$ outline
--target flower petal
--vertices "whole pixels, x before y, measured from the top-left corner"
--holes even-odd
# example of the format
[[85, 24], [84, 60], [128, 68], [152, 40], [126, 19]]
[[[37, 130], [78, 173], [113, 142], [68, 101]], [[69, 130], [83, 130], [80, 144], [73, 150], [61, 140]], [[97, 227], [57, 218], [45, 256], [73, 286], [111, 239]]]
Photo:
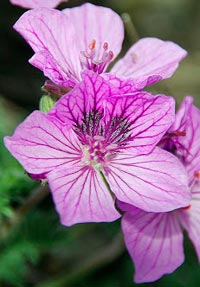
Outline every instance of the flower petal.
[[[142, 82], [147, 81], [147, 85], [157, 82], [155, 78], [153, 77], [153, 83], [150, 78], [153, 76], [159, 76], [163, 79], [171, 77], [174, 72], [177, 68], [180, 61], [187, 55], [186, 51], [176, 44], [172, 42], [164, 41], [154, 38], [143, 38], [131, 47], [123, 58], [117, 62], [110, 72], [116, 73], [116, 74], [125, 78], [133, 78], [138, 80]], [[160, 78], [156, 79], [160, 80]]]
[[185, 136], [180, 136], [176, 138], [176, 142], [180, 147], [183, 159], [191, 179], [192, 180], [195, 172], [200, 170], [200, 146], [199, 142], [200, 136], [200, 110], [193, 105], [193, 98], [187, 95], [181, 105], [181, 106], [176, 115], [176, 119], [174, 125], [170, 129], [171, 132], [176, 131], [176, 130], [185, 132]]
[[199, 262], [200, 262], [200, 240], [199, 242], [200, 234], [200, 187], [199, 183], [194, 186], [194, 187], [192, 191], [192, 197], [191, 204], [187, 207], [179, 211], [179, 216], [181, 223], [186, 230], [189, 236], [189, 237], [194, 245], [195, 249], [196, 250]]
[[[125, 141], [127, 145], [124, 147], [131, 149], [134, 155], [149, 153], [152, 150], [172, 124], [175, 116], [175, 104], [173, 98], [162, 95], [153, 96], [149, 93], [144, 92], [132, 93], [127, 96], [123, 95], [126, 89], [125, 85], [121, 90], [109, 83], [100, 76], [88, 71], [83, 74], [83, 82], [77, 86], [69, 93], [60, 100], [49, 113], [49, 116], [58, 117], [62, 122], [67, 122], [73, 126], [80, 126], [80, 130], [84, 133], [91, 134], [89, 130], [84, 130], [82, 125], [86, 126], [86, 119], [88, 128], [97, 126], [96, 125], [105, 127], [104, 135], [107, 140], [112, 139], [113, 143], [120, 141], [120, 134], [126, 133]], [[115, 119], [118, 119], [118, 128], [114, 123]], [[127, 83], [127, 90], [130, 88]], [[98, 119], [98, 123], [94, 122]]]
[[115, 58], [117, 56], [121, 49], [124, 36], [124, 30], [123, 23], [120, 17], [114, 11], [109, 8], [94, 5], [89, 3], [86, 3], [80, 6], [68, 9], [64, 9], [63, 12], [69, 17], [71, 22], [75, 28], [77, 35], [77, 45], [80, 51], [88, 51], [88, 47], [92, 40], [96, 40], [96, 45], [97, 59], [100, 58], [103, 51], [103, 46], [106, 41], [108, 44], [108, 50], [112, 50]]
[[[106, 104], [105, 117], [105, 121], [109, 121], [113, 122], [113, 118], [117, 118], [121, 119], [122, 123], [127, 124], [126, 135], [126, 139], [124, 148], [131, 149], [133, 153], [132, 155], [145, 154], [150, 152], [160, 140], [165, 133], [174, 121], [175, 115], [175, 104], [173, 98], [162, 95], [153, 96], [149, 93], [143, 92], [139, 92], [137, 93], [133, 93], [128, 96], [117, 97], [108, 97]], [[107, 132], [107, 137], [110, 137], [117, 132], [114, 125], [114, 128]], [[118, 140], [119, 136], [115, 139]], [[125, 88], [123, 86], [123, 91]]]
[[133, 205], [146, 211], [153, 212], [164, 212], [189, 205], [191, 197], [190, 191], [188, 187], [188, 177], [185, 169], [178, 159], [171, 154], [159, 148], [155, 148], [152, 153], [147, 155], [134, 157], [127, 150], [117, 155], [109, 164], [109, 171], [106, 176], [106, 178], [113, 192], [119, 200]]
[[149, 282], [155, 281], [165, 274], [171, 273], [182, 264], [184, 260], [183, 243], [183, 235], [177, 218], [175, 213], [147, 213], [138, 209], [138, 211], [133, 213], [128, 212], [123, 216], [122, 223], [122, 227], [125, 239], [126, 246], [133, 261], [135, 266], [135, 273], [134, 280], [136, 283]]
[[114, 86], [119, 89], [122, 93], [127, 95], [134, 92], [140, 91], [145, 87], [152, 84], [157, 82], [161, 80], [162, 78], [161, 76], [157, 75], [150, 76], [142, 81], [140, 80], [142, 79], [135, 79], [131, 78], [125, 79], [121, 77], [119, 77], [111, 73], [106, 73], [102, 74], [102, 77]]
[[[77, 48], [77, 40], [75, 32], [71, 22], [67, 16], [62, 12], [58, 10], [45, 8], [39, 8], [28, 11], [21, 16], [19, 20], [15, 23], [14, 27], [25, 39], [31, 46], [35, 53], [44, 51], [49, 53], [56, 64], [55, 69], [59, 68], [61, 74], [65, 76], [64, 80], [70, 80], [74, 82], [74, 84], [81, 79], [80, 72], [81, 70], [79, 57], [81, 52]], [[44, 61], [41, 65], [40, 69], [43, 71], [46, 67], [46, 61], [44, 56]], [[54, 62], [51, 60], [52, 64]]]
[[66, 76], [66, 75], [56, 62], [54, 58], [52, 56], [48, 51], [41, 51], [36, 53], [35, 53], [31, 59], [29, 59], [29, 63], [30, 63], [37, 68], [43, 71], [43, 74], [50, 79], [56, 84], [60, 86], [72, 87], [75, 85], [74, 84], [73, 80], [69, 80]]
[[75, 134], [74, 134], [65, 126], [58, 128], [55, 123], [51, 122], [46, 115], [38, 111], [35, 111], [22, 123], [16, 129], [13, 136], [9, 137], [8, 136], [4, 138], [5, 145], [14, 157], [16, 157], [28, 173], [37, 175], [38, 174], [48, 173], [50, 171], [64, 164], [75, 163], [80, 161], [80, 147]]
[[66, 2], [67, 0], [36, 0], [10, 0], [10, 1], [12, 4], [20, 6], [26, 8], [35, 8], [44, 7], [53, 8], [57, 6], [62, 2]]
[[100, 76], [92, 72], [88, 71], [83, 74], [83, 81], [72, 90], [66, 95], [61, 98], [54, 107], [49, 113], [49, 116], [57, 117], [63, 122], [67, 122], [72, 125], [78, 122], [82, 121], [84, 115], [93, 112], [94, 116], [98, 113], [103, 113], [104, 109], [104, 102], [107, 98], [120, 92], [107, 82]]
[[58, 169], [54, 170], [47, 175], [55, 204], [57, 210], [60, 215], [61, 221], [63, 225], [70, 226], [75, 223], [90, 222], [109, 222], [118, 219], [120, 215], [115, 208], [113, 199], [111, 195], [107, 189], [104, 183], [99, 174], [93, 170], [89, 168], [77, 166], [69, 166], [64, 169]]

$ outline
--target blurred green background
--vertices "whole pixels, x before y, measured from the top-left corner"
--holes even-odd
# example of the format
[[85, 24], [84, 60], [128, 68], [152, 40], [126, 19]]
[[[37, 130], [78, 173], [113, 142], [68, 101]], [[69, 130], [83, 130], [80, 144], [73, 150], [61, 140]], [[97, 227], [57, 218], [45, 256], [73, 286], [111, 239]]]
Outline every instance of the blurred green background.
[[[40, 89], [44, 82], [43, 74], [26, 62], [32, 55], [32, 51], [22, 38], [11, 27], [25, 10], [11, 5], [8, 0], [1, 0], [0, 7], [0, 107], [0, 137], [1, 141], [0, 150], [0, 286], [72, 287], [127, 287], [136, 286], [132, 280], [134, 267], [125, 249], [122, 236], [120, 232], [120, 221], [106, 224], [82, 224], [67, 228], [60, 225], [58, 217], [54, 209], [52, 200], [47, 187], [34, 182], [26, 175], [21, 167], [4, 148], [2, 140], [4, 135], [10, 135], [19, 122], [29, 113], [38, 107], [38, 102], [42, 93]], [[194, 95], [195, 103], [200, 107], [200, 0], [126, 0], [122, 1], [114, 0], [90, 1], [95, 4], [110, 7], [120, 14], [129, 13], [140, 37], [155, 37], [176, 42], [188, 51], [188, 57], [181, 64], [178, 70], [172, 78], [155, 85], [150, 89], [155, 93], [162, 92], [176, 97], [178, 104], [185, 95]], [[156, 282], [147, 284], [140, 284], [141, 287], [195, 287], [200, 285], [200, 268], [193, 247], [186, 237], [185, 243], [186, 261], [177, 271], [170, 275], [165, 276]], [[122, 56], [134, 41], [131, 30], [127, 27]], [[71, 0], [67, 3], [60, 5], [59, 8], [70, 7], [84, 3], [85, 1]]]

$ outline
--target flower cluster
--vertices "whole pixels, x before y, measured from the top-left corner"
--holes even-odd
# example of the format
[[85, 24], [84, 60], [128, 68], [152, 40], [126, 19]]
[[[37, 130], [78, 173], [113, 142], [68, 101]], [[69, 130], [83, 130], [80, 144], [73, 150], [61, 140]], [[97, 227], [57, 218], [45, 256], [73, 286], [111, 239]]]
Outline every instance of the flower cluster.
[[108, 66], [120, 52], [124, 35], [123, 24], [119, 16], [109, 8], [100, 7], [87, 3], [81, 6], [61, 11], [44, 7], [31, 10], [23, 14], [13, 27], [25, 38], [35, 53], [29, 62], [42, 71], [48, 79], [44, 86], [50, 95], [55, 94], [60, 98], [48, 112], [35, 111], [24, 120], [16, 129], [13, 135], [5, 137], [5, 145], [14, 157], [18, 160], [33, 179], [47, 180], [51, 190], [56, 209], [63, 225], [70, 226], [77, 223], [90, 222], [110, 222], [122, 217], [122, 227], [127, 248], [135, 265], [135, 282], [147, 282], [156, 280], [164, 274], [172, 272], [184, 261], [182, 229], [187, 230], [200, 259], [200, 246], [198, 238], [200, 234], [200, 222], [198, 218], [200, 211], [200, 147], [199, 143], [200, 133], [200, 111], [193, 105], [192, 97], [186, 97], [177, 113], [175, 115], [175, 101], [171, 96], [153, 95], [142, 88], [172, 76], [181, 61], [187, 54], [185, 50], [172, 42], [167, 42], [154, 38], [145, 38], [140, 40], [108, 71]]

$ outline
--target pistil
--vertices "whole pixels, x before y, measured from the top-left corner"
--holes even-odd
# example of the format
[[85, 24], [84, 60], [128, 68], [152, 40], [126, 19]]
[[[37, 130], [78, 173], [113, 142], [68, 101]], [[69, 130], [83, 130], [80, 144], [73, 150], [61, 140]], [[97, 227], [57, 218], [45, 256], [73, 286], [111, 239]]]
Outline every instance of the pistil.
[[88, 165], [99, 171], [103, 171], [110, 159], [114, 156], [117, 145], [115, 144], [107, 144], [105, 138], [102, 136], [97, 136], [99, 135], [92, 137], [87, 136], [88, 141], [87, 145], [83, 145], [82, 147], [82, 151], [83, 155], [82, 160], [83, 165]]
[[104, 42], [102, 46], [103, 50], [103, 52], [101, 56], [98, 55], [98, 52], [96, 48], [96, 40], [93, 39], [88, 46], [89, 51], [81, 51], [82, 59], [81, 57], [81, 62], [82, 68], [85, 68], [89, 70], [93, 70], [95, 72], [99, 74], [103, 72], [107, 66], [112, 60], [114, 56], [113, 52], [110, 49], [109, 51], [109, 46], [107, 42]]

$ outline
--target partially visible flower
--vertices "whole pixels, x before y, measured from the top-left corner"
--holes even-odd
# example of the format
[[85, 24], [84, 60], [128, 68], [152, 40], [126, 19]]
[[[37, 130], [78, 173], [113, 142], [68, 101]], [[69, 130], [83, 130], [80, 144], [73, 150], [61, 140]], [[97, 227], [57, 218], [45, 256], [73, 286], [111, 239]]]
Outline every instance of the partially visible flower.
[[15, 5], [20, 6], [24, 8], [37, 8], [42, 7], [53, 8], [57, 6], [62, 2], [67, 2], [67, 0], [10, 0], [11, 3]]
[[124, 36], [124, 29], [122, 20], [116, 13], [109, 8], [101, 7], [86, 3], [79, 7], [72, 8], [61, 11], [45, 8], [35, 9], [24, 13], [13, 27], [21, 34], [34, 50], [35, 54], [29, 61], [34, 66], [43, 71], [44, 75], [50, 79], [55, 84], [59, 86], [69, 87], [73, 87], [82, 80], [81, 73], [85, 70], [91, 70], [98, 74], [102, 74], [120, 88], [121, 86], [121, 80], [128, 80], [133, 90], [140, 90], [144, 87], [171, 76], [177, 68], [179, 63], [186, 55], [186, 51], [174, 43], [153, 38], [145, 38], [140, 40], [130, 48], [126, 55], [114, 65], [109, 74], [104, 73], [109, 65], [117, 56], [121, 49]]
[[71, 225], [78, 222], [105, 221], [113, 221], [121, 216], [115, 208], [115, 198], [134, 205], [145, 210], [158, 212], [170, 210], [188, 205], [190, 201], [190, 193], [187, 186], [188, 179], [183, 167], [174, 156], [160, 148], [155, 146], [169, 128], [174, 120], [174, 102], [172, 98], [161, 95], [153, 97], [150, 93], [141, 92], [127, 97], [119, 95], [119, 90], [111, 85], [101, 77], [92, 72], [84, 73], [84, 80], [65, 96], [60, 99], [52, 110], [47, 114], [37, 111], [33, 112], [16, 130], [13, 136], [5, 138], [5, 144], [8, 149], [20, 162], [29, 174], [34, 178], [46, 178], [49, 183], [57, 210], [64, 225]]
[[183, 228], [187, 231], [189, 236], [193, 243], [198, 256], [199, 262], [200, 260], [200, 168], [200, 110], [194, 106], [192, 97], [186, 97], [177, 113], [175, 122], [167, 133], [160, 142], [161, 146], [177, 156], [184, 166], [188, 173], [189, 179], [189, 184], [192, 195], [192, 199], [190, 204], [184, 208], [178, 209], [174, 211], [166, 213], [149, 213], [124, 203], [119, 203], [120, 208], [125, 211], [122, 221], [122, 228], [124, 233], [126, 245], [129, 252], [135, 265], [135, 282], [150, 282], [158, 279], [163, 275], [172, 272], [182, 264], [184, 260], [183, 241]]

